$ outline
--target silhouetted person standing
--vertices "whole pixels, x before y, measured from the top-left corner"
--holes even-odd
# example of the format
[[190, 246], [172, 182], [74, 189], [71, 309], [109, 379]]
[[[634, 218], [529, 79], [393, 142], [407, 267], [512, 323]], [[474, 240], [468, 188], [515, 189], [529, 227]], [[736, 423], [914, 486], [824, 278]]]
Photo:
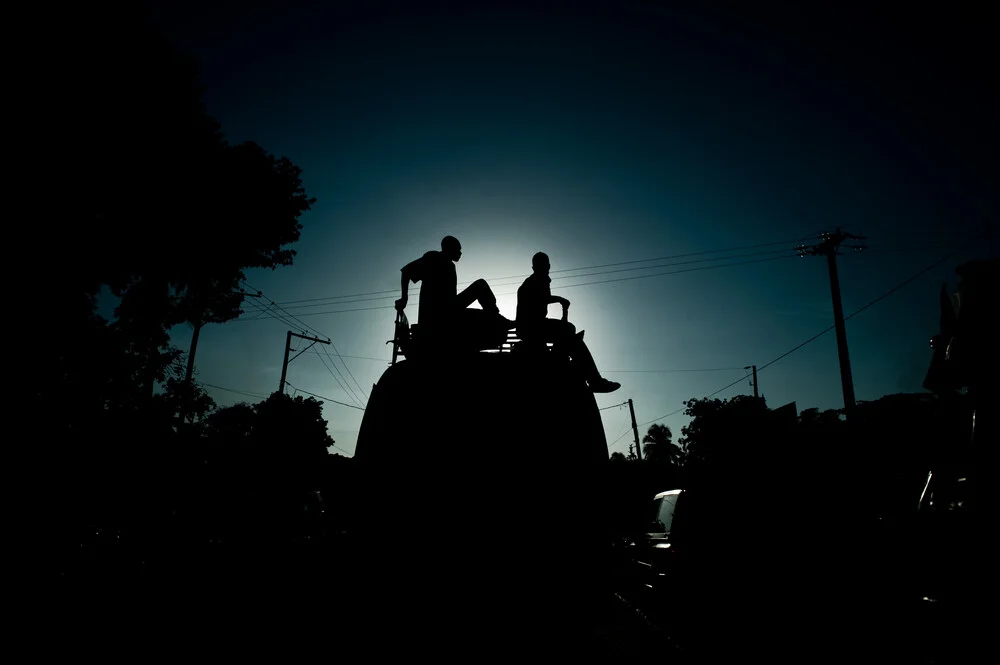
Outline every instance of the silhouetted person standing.
[[[543, 343], [551, 341], [556, 351], [568, 355], [594, 392], [603, 393], [612, 392], [620, 388], [620, 384], [601, 377], [591, 353], [583, 341], [583, 331], [576, 333], [574, 325], [567, 321], [569, 301], [559, 296], [553, 296], [550, 291], [549, 258], [547, 254], [538, 251], [532, 258], [533, 274], [526, 279], [518, 289], [516, 320], [518, 335], [523, 341]], [[560, 303], [563, 309], [563, 320], [547, 319], [547, 306], [552, 303]]]
[[[408, 282], [422, 282], [418, 312], [418, 319], [422, 335], [432, 335], [437, 338], [470, 333], [474, 335], [489, 331], [493, 327], [504, 330], [508, 329], [510, 322], [500, 315], [495, 296], [485, 280], [479, 278], [458, 294], [455, 263], [461, 258], [462, 248], [458, 240], [450, 235], [441, 240], [441, 251], [429, 251], [401, 269], [401, 287], [402, 297], [396, 301], [395, 306], [398, 311], [402, 311], [408, 302]], [[474, 302], [479, 302], [483, 312], [468, 308]]]

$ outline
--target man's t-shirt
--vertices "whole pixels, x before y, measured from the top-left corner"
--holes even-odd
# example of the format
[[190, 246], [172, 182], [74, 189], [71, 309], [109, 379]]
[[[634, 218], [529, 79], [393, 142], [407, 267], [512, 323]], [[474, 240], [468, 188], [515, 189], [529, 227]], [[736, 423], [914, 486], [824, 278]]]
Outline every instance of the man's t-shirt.
[[457, 292], [457, 275], [454, 263], [441, 252], [433, 250], [427, 252], [420, 258], [405, 266], [403, 270], [408, 272], [413, 283], [422, 282], [418, 312], [418, 320], [421, 325], [432, 324], [448, 317], [454, 307], [454, 303]]
[[551, 279], [548, 275], [534, 273], [522, 283], [517, 292], [517, 300], [516, 317], [518, 330], [523, 332], [525, 329], [540, 325], [547, 315], [548, 304], [551, 297], [550, 285]]

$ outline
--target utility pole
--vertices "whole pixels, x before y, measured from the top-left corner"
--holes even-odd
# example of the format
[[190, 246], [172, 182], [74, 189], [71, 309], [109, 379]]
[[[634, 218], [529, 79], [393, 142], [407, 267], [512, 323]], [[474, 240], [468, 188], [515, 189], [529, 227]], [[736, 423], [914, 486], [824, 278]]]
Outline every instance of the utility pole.
[[642, 459], [642, 454], [637, 426], [634, 411], [633, 401], [629, 397], [628, 402], [631, 418], [631, 423], [634, 435], [635, 444], [637, 459], [641, 461]]
[[[287, 367], [289, 363], [310, 348], [316, 343], [330, 344], [330, 341], [295, 333], [289, 330], [287, 332], [283, 363], [278, 393], [284, 394], [285, 385], [286, 381]], [[313, 342], [307, 346], [289, 360], [289, 352], [292, 351], [291, 346], [291, 340], [293, 336], [308, 341]]]
[[759, 397], [758, 387], [757, 372], [757, 365], [751, 365], [749, 366], [745, 366], [744, 369], [752, 369], [752, 382], [754, 390], [754, 397], [757, 398]]
[[859, 251], [864, 249], [865, 245], [843, 245], [845, 240], [863, 240], [863, 237], [843, 232], [838, 228], [834, 233], [822, 233], [820, 243], [810, 246], [802, 245], [796, 248], [801, 256], [813, 255], [827, 257], [834, 314], [834, 319], [838, 349], [840, 369], [846, 416], [850, 419], [855, 406], [855, 399], [852, 374], [850, 364], [836, 260], [839, 248], [843, 246]]

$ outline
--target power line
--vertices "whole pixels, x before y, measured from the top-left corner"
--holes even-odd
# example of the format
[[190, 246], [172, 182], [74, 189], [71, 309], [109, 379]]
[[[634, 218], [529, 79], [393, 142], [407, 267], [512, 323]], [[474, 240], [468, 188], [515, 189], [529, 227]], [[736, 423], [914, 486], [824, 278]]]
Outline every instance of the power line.
[[[787, 256], [782, 256], [723, 264], [689, 268], [673, 271], [667, 271], [652, 274], [592, 281], [559, 286], [562, 289], [583, 286], [633, 280], [668, 275], [730, 267], [735, 266], [767, 262], [795, 258], [799, 258], [792, 253]], [[392, 309], [394, 304], [368, 307], [340, 309], [298, 314], [302, 317], [353, 312]], [[496, 294], [500, 295], [511, 295], [509, 294]]]
[[620, 433], [612, 443], [607, 446], [609, 450], [622, 439], [626, 435], [631, 432], [631, 425], [627, 417], [620, 432]]
[[[621, 268], [613, 270], [600, 271], [585, 273], [574, 275], [565, 275], [552, 278], [552, 281], [579, 278], [598, 275], [612, 274], [622, 272], [628, 272], [640, 270], [650, 270], [715, 261], [729, 260], [733, 259], [778, 254], [786, 254], [791, 250], [787, 249], [771, 250], [720, 257], [706, 258], [656, 265]], [[517, 282], [497, 284], [497, 286], [509, 286], [519, 283]], [[739, 265], [737, 264], [721, 264], [724, 265]]]
[[342, 448], [341, 448], [335, 444], [331, 444], [330, 448], [331, 447], [332, 447], [352, 457], [354, 453], [349, 452]]
[[[553, 281], [640, 270], [651, 270], [714, 261], [718, 261], [783, 253], [788, 253], [791, 249], [780, 249], [718, 257], [704, 258], [665, 264], [623, 268], [619, 269], [553, 277]], [[335, 302], [313, 302], [309, 304], [287, 304], [288, 309], [300, 309], [365, 302], [369, 302], [394, 298], [399, 295], [398, 290], [384, 295], [365, 294], [369, 296]], [[515, 285], [520, 282], [508, 282], [504, 280], [524, 278], [528, 275], [489, 279], [491, 286], [496, 288]], [[329, 300], [349, 297], [332, 296]], [[613, 266], [622, 264], [606, 264], [598, 267]], [[571, 270], [583, 270], [586, 268], [568, 269]], [[627, 263], [635, 263], [641, 261], [632, 261]], [[326, 299], [310, 299], [317, 301]], [[300, 301], [288, 301], [294, 303]], [[281, 309], [287, 312], [286, 308]]]
[[[360, 359], [381, 362], [390, 362], [385, 358], [380, 358], [343, 354], [339, 357], [345, 358], [356, 359]], [[320, 351], [310, 351], [307, 353], [316, 354], [320, 354]]]
[[[671, 255], [647, 259], [626, 261], [613, 263], [590, 266], [580, 268], [555, 270], [549, 272], [564, 272], [578, 270], [592, 269], [645, 262], [651, 262], [696, 256], [714, 253], [722, 253], [732, 251], [738, 251], [780, 245], [785, 245], [803, 240], [804, 239], [792, 239], [787, 240], [734, 247], [721, 250], [709, 250]], [[720, 257], [720, 259], [731, 258], [733, 257]]]
[[593, 281], [560, 286], [561, 289], [597, 284], [601, 284], [640, 279], [659, 276], [677, 274], [744, 265], [760, 263], [786, 259], [799, 258], [795, 255], [789, 255], [787, 256], [782, 256], [717, 265], [696, 267], [673, 271], [669, 271], [652, 274]]
[[318, 358], [323, 365], [335, 380], [340, 388], [360, 407], [361, 403], [334, 362], [330, 358], [330, 364], [328, 365], [323, 355], [319, 353]]
[[356, 405], [343, 402], [310, 392], [296, 387], [286, 381], [286, 384], [293, 388], [296, 391], [330, 402], [347, 407], [364, 411], [364, 408]]
[[600, 370], [604, 373], [658, 373], [711, 372], [734, 371], [744, 371], [745, 367], [728, 367], [724, 368], [710, 368], [688, 369], [659, 369], [637, 370]]
[[[845, 321], [852, 318], [929, 272], [957, 254], [974, 241], [971, 241], [954, 250], [893, 287], [884, 293], [870, 301], [850, 314], [844, 317]], [[788, 351], [758, 368], [758, 372], [775, 363], [835, 328], [836, 326], [832, 325]]]
[[[551, 281], [582, 278], [590, 276], [611, 274], [615, 273], [668, 268], [706, 262], [729, 261], [734, 259], [779, 254], [786, 254], [792, 250], [788, 248], [777, 250], [771, 250], [726, 256], [705, 258], [655, 265], [637, 266], [570, 275], [554, 276]], [[373, 296], [335, 302], [319, 302], [308, 304], [287, 305], [289, 308], [298, 309], [384, 300], [394, 298], [399, 295], [398, 291], [387, 295]], [[528, 275], [521, 275], [512, 277], [494, 278], [489, 280], [492, 287], [497, 288], [517, 285]], [[736, 265], [731, 263], [721, 265]], [[514, 278], [516, 281], [506, 281]], [[572, 270], [584, 270], [582, 268]]]
[[[367, 395], [354, 377], [346, 363], [341, 356], [341, 363], [346, 371], [365, 397], [367, 400]], [[322, 350], [328, 357], [332, 365], [336, 368], [336, 365], [332, 356], [331, 357], [325, 347]], [[363, 405], [362, 400], [358, 399], [353, 387], [351, 387], [350, 391], [358, 403]], [[350, 383], [346, 380], [348, 379], [344, 378], [344, 383], [350, 387]], [[336, 349], [334, 345], [334, 350], [336, 353]], [[339, 367], [337, 372], [340, 373]], [[332, 341], [331, 342], [331, 346], [333, 346]], [[337, 353], [337, 354], [339, 358], [339, 353]]]
[[243, 391], [216, 385], [196, 380], [200, 385], [246, 396], [262, 399], [266, 399], [268, 395]]
[[305, 332], [309, 332], [319, 337], [326, 337], [329, 342], [329, 336], [301, 321], [294, 315], [285, 310], [282, 306], [271, 299], [264, 296], [261, 290], [257, 289], [251, 285], [244, 279], [243, 284], [252, 291], [256, 291], [258, 295], [266, 300], [270, 306], [273, 306], [280, 310], [291, 320], [299, 324], [300, 331]]
[[[941, 258], [867, 303], [845, 317], [845, 321], [859, 314], [917, 279], [940, 265], [967, 247], [973, 240], [950, 252]], [[758, 373], [764, 369], [774, 364], [834, 329], [833, 324], [822, 331], [811, 337], [766, 363], [758, 367]], [[703, 397], [703, 399], [708, 399], [730, 388], [743, 381], [747, 376], [743, 377]], [[660, 416], [639, 426], [644, 426], [672, 416], [682, 411], [687, 407], [683, 407], [664, 415]]]
[[627, 401], [622, 403], [604, 407], [597, 409], [600, 411], [606, 410], [619, 407], [624, 406], [628, 404], [628, 402]]
[[276, 312], [270, 309], [270, 305], [263, 306], [253, 301], [246, 301], [253, 307], [257, 314], [255, 317], [236, 319], [239, 320], [261, 320], [267, 318], [271, 318], [278, 321], [287, 327], [305, 332], [300, 326], [296, 325], [291, 321], [283, 317]]
[[616, 444], [622, 439], [626, 436], [631, 433], [631, 428], [632, 427], [628, 426], [623, 433], [610, 444], [608, 446], [608, 450]]
[[[335, 343], [334, 345], [331, 339], [331, 346], [334, 352], [340, 360], [345, 369], [347, 370], [348, 374], [360, 391], [365, 398], [366, 401], [368, 397], [363, 388], [354, 376], [349, 367], [337, 349]], [[323, 351], [326, 351], [325, 346]]]
[[[662, 420], [677, 414], [685, 410], [688, 407], [684, 406], [669, 413], [658, 417], [637, 426], [640, 427], [644, 427], [660, 420]], [[701, 398], [702, 399], [708, 399], [736, 385], [746, 379], [746, 375], [721, 388]]]
[[[244, 280], [242, 280], [244, 285], [251, 290], [256, 292], [271, 305], [282, 311], [288, 318], [304, 327], [303, 332], [308, 331], [319, 337], [325, 337], [330, 344], [334, 348], [334, 352], [336, 353], [348, 374], [367, 400], [367, 395], [354, 376], [350, 369], [337, 350], [330, 336], [307, 324], [299, 319], [273, 300], [264, 296], [262, 292], [254, 287]], [[344, 391], [349, 393], [356, 402], [363, 407], [362, 400], [358, 399], [346, 378], [344, 378], [344, 383], [349, 389]], [[329, 359], [339, 375], [340, 371], [324, 346], [322, 349]]]
[[[657, 257], [646, 259], [632, 260], [573, 268], [553, 270], [549, 273], [558, 273], [634, 264], [637, 263], [661, 261], [717, 253], [721, 253], [766, 247], [800, 242], [808, 238], [796, 238], [793, 239], [733, 247], [723, 249], [698, 251]], [[280, 301], [280, 305], [287, 305], [312, 302], [388, 294], [398, 295], [398, 289], [378, 291], [294, 300]], [[487, 281], [503, 281], [509, 279], [522, 279], [530, 276], [526, 274], [512, 276], [491, 278]], [[734, 257], [721, 257], [717, 259], [707, 259], [710, 260], [721, 260]], [[460, 282], [460, 284], [468, 284], [472, 282]], [[336, 303], [326, 303], [331, 305]]]

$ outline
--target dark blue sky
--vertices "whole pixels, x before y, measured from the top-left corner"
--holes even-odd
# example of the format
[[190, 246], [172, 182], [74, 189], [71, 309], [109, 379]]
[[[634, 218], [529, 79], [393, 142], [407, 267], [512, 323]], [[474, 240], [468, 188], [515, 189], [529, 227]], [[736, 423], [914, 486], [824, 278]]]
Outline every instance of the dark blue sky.
[[[231, 141], [253, 140], [301, 165], [307, 191], [319, 201], [305, 217], [295, 266], [248, 276], [251, 284], [333, 340], [343, 360], [308, 353], [289, 366], [289, 382], [298, 389], [353, 403], [338, 379], [370, 391], [386, 361], [400, 267], [452, 234], [463, 242], [459, 282], [484, 277], [494, 285], [503, 312], [513, 319], [515, 289], [539, 249], [552, 257], [554, 291], [572, 300], [571, 319], [585, 331], [600, 368], [624, 387], [597, 400], [602, 407], [634, 398], [638, 422], [645, 424], [740, 378], [746, 364], [765, 364], [833, 323], [826, 266], [822, 258], [794, 258], [794, 246], [838, 225], [868, 238], [868, 251], [840, 259], [844, 311], [851, 313], [983, 231], [995, 197], [995, 107], [984, 62], [986, 23], [976, 17], [818, 13], [699, 14], [654, 3], [528, 5], [402, 8], [393, 4], [183, 3], [157, 5], [155, 18], [178, 47], [199, 57], [207, 105]], [[920, 388], [937, 322], [937, 290], [959, 262], [989, 253], [984, 239], [847, 323], [858, 399]], [[286, 326], [268, 317], [211, 327], [203, 333], [198, 355], [199, 378], [205, 383], [262, 395], [276, 389]], [[835, 338], [831, 332], [760, 373], [760, 386], [770, 405], [834, 408], [842, 405]], [[352, 453], [362, 411], [331, 404], [325, 408], [337, 446]], [[603, 411], [611, 450], [627, 450], [627, 408]], [[647, 262], [640, 260], [745, 247], [750, 249]], [[216, 400], [225, 405], [245, 397], [212, 387]], [[751, 392], [745, 380], [717, 396]], [[662, 419], [679, 435], [683, 414]], [[185, 348], [190, 331], [177, 330], [176, 343]], [[732, 255], [730, 262], [776, 260], [719, 268]]]

